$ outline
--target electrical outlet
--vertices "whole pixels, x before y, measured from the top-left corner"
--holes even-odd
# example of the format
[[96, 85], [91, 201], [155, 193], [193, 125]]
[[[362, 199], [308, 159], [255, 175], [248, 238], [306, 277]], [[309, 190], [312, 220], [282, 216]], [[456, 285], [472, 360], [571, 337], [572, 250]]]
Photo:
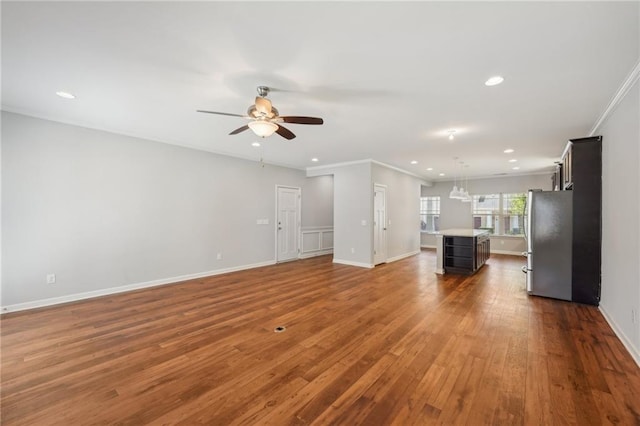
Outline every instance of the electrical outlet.
[[355, 252], [355, 248], [351, 248], [351, 253], [354, 254]]
[[47, 274], [46, 277], [46, 283], [49, 284], [55, 284], [56, 280], [56, 275], [54, 274]]
[[218, 260], [222, 260], [223, 256], [222, 253], [217, 253], [216, 259]]
[[634, 324], [638, 322], [638, 318], [636, 309], [632, 309], [631, 311], [632, 315], [632, 323], [634, 323]]

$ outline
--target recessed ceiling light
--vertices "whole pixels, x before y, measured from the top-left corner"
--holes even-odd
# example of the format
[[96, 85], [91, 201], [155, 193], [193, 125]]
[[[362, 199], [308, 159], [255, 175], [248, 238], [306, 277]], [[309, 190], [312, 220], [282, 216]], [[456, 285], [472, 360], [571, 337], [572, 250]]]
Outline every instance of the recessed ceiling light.
[[513, 163], [517, 162], [519, 160], [515, 159], [509, 159], [508, 162]]
[[452, 129], [448, 131], [449, 136], [448, 137], [449, 140], [453, 140], [454, 138], [454, 134], [455, 136], [456, 130], [454, 129]]
[[430, 171], [434, 170], [433, 169], [432, 167], [429, 167], [425, 170]]
[[490, 77], [485, 83], [486, 86], [493, 86], [501, 84], [504, 80], [505, 79], [501, 76], [492, 76], [494, 77]]
[[508, 148], [510, 149], [506, 149], [502, 152], [507, 153], [513, 153], [514, 151], [515, 150]]
[[254, 147], [260, 147], [261, 145], [260, 143], [256, 141], [257, 142], [253, 142], [252, 145]]
[[445, 176], [445, 174], [444, 173], [440, 173], [439, 176]]
[[414, 164], [418, 164], [418, 161], [414, 160], [413, 160], [409, 163], [416, 165]]
[[73, 99], [77, 98], [73, 94], [63, 91], [57, 91], [56, 94], [57, 95], [60, 97], [67, 99]]
[[316, 159], [315, 157], [310, 160], [313, 162], [318, 162], [319, 161], [317, 157]]
[[514, 170], [518, 170], [521, 168], [517, 166], [512, 168]]

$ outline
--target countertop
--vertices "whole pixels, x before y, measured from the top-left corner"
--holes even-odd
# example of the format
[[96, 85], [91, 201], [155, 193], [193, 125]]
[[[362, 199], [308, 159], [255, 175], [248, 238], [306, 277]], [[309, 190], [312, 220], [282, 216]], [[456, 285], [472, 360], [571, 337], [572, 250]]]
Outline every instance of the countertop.
[[488, 234], [490, 232], [487, 230], [482, 230], [467, 228], [461, 228], [459, 229], [447, 229], [434, 233], [437, 235], [449, 236], [472, 237]]

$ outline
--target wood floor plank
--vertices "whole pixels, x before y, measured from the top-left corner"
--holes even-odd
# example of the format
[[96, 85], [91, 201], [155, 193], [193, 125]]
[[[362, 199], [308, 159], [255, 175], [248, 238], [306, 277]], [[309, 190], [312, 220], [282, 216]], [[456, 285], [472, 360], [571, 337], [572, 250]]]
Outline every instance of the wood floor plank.
[[535, 352], [529, 352], [527, 362], [527, 368], [524, 424], [532, 424], [541, 425], [552, 424], [554, 419], [551, 403], [551, 397], [549, 391], [549, 381], [546, 356]]
[[[544, 424], [640, 424], [640, 370], [596, 308], [526, 295], [520, 257], [494, 255], [475, 276], [435, 275], [435, 252], [426, 250], [415, 256], [369, 269], [333, 264], [329, 255], [28, 311], [0, 316], [0, 412], [2, 425], [164, 424], [315, 425]], [[273, 333], [280, 324], [287, 328], [283, 333]]]

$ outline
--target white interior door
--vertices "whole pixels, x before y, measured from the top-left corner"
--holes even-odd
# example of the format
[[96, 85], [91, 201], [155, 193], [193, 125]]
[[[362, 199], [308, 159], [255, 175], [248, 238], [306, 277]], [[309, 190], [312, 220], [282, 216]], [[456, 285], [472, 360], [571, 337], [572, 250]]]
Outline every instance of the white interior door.
[[276, 240], [277, 244], [276, 261], [279, 262], [298, 259], [299, 241], [301, 188], [277, 186], [276, 203], [277, 207]]
[[387, 223], [386, 214], [386, 186], [376, 184], [374, 188], [374, 264], [377, 265], [386, 262], [387, 258], [386, 227]]

